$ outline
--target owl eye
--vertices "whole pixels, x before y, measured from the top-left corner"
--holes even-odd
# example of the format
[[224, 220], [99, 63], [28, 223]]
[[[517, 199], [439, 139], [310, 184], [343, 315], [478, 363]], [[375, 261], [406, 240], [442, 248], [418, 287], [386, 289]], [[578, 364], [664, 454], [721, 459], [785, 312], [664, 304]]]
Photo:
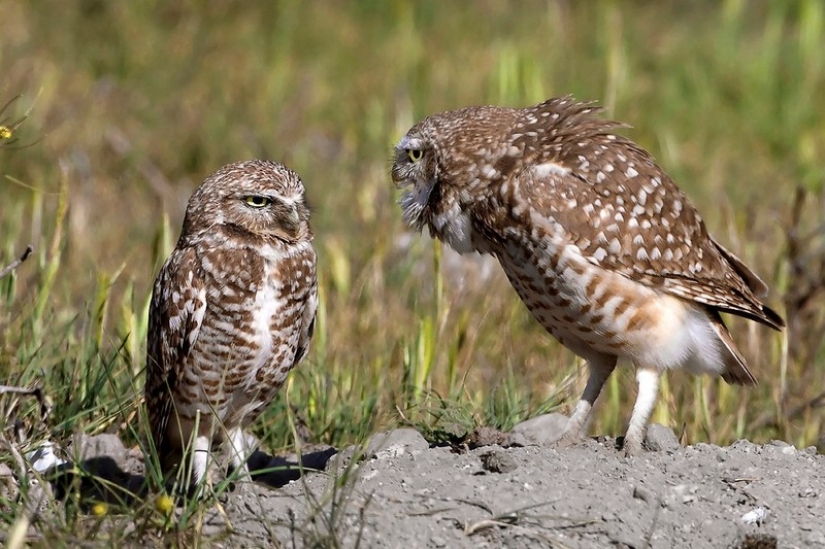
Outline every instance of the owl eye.
[[406, 149], [407, 154], [409, 158], [412, 162], [418, 162], [423, 156], [423, 151], [420, 149]]
[[272, 203], [272, 200], [268, 197], [256, 195], [252, 195], [245, 197], [246, 204], [255, 208], [261, 208], [267, 206]]

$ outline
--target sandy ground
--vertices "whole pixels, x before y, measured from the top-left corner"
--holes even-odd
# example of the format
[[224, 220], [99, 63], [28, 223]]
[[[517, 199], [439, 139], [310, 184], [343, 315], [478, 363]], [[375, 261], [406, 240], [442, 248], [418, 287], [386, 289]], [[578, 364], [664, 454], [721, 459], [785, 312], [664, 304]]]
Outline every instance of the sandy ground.
[[[825, 456], [817, 455], [815, 448], [799, 449], [780, 441], [761, 446], [742, 440], [728, 447], [700, 444], [682, 448], [669, 430], [653, 425], [648, 443], [659, 450], [624, 458], [613, 439], [591, 439], [575, 447], [558, 450], [541, 443], [541, 432], [560, 419], [549, 415], [502, 439], [497, 444], [473, 448], [430, 447], [415, 430], [402, 429], [375, 436], [366, 449], [323, 449], [306, 453], [304, 463], [323, 471], [279, 470], [238, 486], [220, 498], [222, 503], [206, 513], [201, 533], [213, 540], [212, 546], [232, 547], [251, 546], [310, 547], [334, 536], [342, 547], [491, 547], [644, 548], [705, 547], [825, 547]], [[141, 468], [138, 455], [123, 448], [114, 436], [106, 435], [82, 440], [82, 464], [124, 484], [137, 483], [143, 478], [126, 471]], [[251, 462], [253, 468], [296, 463], [294, 457], [271, 458], [259, 452]]]

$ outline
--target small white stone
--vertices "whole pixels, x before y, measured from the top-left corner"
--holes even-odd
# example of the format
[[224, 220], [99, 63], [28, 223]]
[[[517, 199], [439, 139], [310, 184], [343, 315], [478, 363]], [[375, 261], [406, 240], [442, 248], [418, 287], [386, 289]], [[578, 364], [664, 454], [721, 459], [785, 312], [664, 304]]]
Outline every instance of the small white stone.
[[769, 510], [763, 507], [758, 507], [744, 514], [741, 518], [742, 522], [747, 525], [762, 525], [766, 521], [770, 514]]
[[58, 457], [54, 451], [54, 443], [48, 441], [33, 451], [26, 454], [26, 458], [31, 462], [31, 466], [33, 470], [39, 473], [43, 473], [48, 470], [66, 463], [66, 461]]

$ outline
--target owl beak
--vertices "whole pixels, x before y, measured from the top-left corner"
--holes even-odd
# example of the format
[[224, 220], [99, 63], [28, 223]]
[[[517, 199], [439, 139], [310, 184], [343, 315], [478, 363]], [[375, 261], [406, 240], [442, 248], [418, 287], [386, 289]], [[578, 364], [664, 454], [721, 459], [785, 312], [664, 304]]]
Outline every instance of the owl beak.
[[297, 207], [290, 207], [289, 209], [285, 209], [280, 212], [276, 223], [270, 227], [268, 234], [287, 241], [294, 241], [298, 236], [301, 231], [301, 221]]
[[290, 211], [288, 215], [288, 226], [297, 230], [300, 224], [300, 217], [298, 212], [297, 207], [293, 207]]
[[399, 189], [403, 189], [414, 184], [411, 180], [404, 175], [401, 174], [399, 169], [395, 165], [391, 172], [391, 177], [396, 188]]
[[299, 231], [301, 222], [297, 207], [291, 207], [282, 220], [284, 230], [291, 236], [295, 236]]

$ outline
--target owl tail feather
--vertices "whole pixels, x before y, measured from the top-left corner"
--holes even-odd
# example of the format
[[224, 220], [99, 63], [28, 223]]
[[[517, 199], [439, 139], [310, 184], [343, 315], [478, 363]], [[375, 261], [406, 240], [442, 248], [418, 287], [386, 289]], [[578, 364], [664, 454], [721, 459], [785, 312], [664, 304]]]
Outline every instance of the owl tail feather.
[[718, 312], [712, 309], [709, 313], [711, 324], [719, 340], [723, 345], [722, 351], [725, 369], [721, 376], [728, 384], [745, 385], [753, 386], [757, 385], [757, 380], [749, 370], [746, 365], [745, 359], [738, 350], [727, 328]]

